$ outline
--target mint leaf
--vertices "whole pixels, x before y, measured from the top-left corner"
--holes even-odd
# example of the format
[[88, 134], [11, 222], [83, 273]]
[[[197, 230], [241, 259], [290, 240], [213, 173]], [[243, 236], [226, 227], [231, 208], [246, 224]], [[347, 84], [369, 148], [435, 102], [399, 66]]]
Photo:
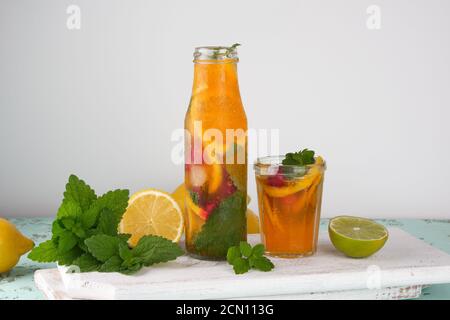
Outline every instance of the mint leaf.
[[250, 268], [254, 268], [254, 262], [256, 258], [257, 260], [257, 257], [252, 256], [248, 258], [249, 263], [250, 267]]
[[57, 215], [57, 219], [69, 218], [73, 220], [74, 220], [81, 216], [82, 212], [82, 210], [78, 203], [75, 202], [71, 200], [65, 200], [61, 205], [58, 210]]
[[65, 229], [70, 230], [75, 226], [75, 220], [73, 218], [67, 217], [63, 217], [65, 218], [60, 218], [59, 221], [61, 222]]
[[252, 250], [252, 256], [255, 257], [263, 256], [263, 255], [265, 252], [265, 248], [263, 244], [258, 244], [254, 246]]
[[122, 260], [119, 256], [113, 256], [106, 260], [105, 263], [100, 267], [99, 271], [102, 272], [118, 272], [121, 270]]
[[241, 274], [245, 273], [249, 271], [250, 267], [248, 260], [240, 257], [237, 257], [233, 262], [233, 267], [235, 274]]
[[252, 253], [252, 249], [251, 245], [244, 241], [241, 241], [239, 247], [241, 252], [243, 256], [249, 258]]
[[236, 258], [238, 258], [242, 257], [241, 251], [239, 247], [237, 246], [233, 246], [229, 248], [227, 254], [227, 260], [229, 264], [233, 264], [233, 263]]
[[139, 258], [139, 261], [142, 261], [143, 265], [148, 266], [157, 263], [165, 262], [176, 259], [179, 256], [183, 255], [184, 251], [175, 243], [165, 238], [157, 236], [143, 236], [139, 241], [136, 247], [132, 251], [132, 253], [135, 258]]
[[97, 199], [97, 205], [101, 208], [108, 208], [120, 219], [125, 211], [128, 205], [129, 195], [129, 190], [124, 190], [119, 189], [108, 192]]
[[70, 250], [64, 253], [58, 252], [57, 258], [57, 262], [61, 265], [72, 265], [74, 260], [84, 253], [84, 251], [77, 246], [75, 246]]
[[100, 234], [102, 235], [95, 235], [85, 240], [85, 243], [89, 251], [94, 257], [102, 262], [106, 262], [109, 259], [114, 256], [119, 255], [119, 244], [121, 241], [121, 239], [116, 237]]
[[42, 243], [38, 246], [34, 248], [33, 249], [28, 255], [28, 258], [34, 261], [41, 262], [53, 262], [57, 261], [58, 253], [57, 247], [53, 240], [49, 240]]
[[76, 222], [70, 229], [76, 236], [83, 239], [87, 237], [87, 233], [86, 232], [82, 226], [80, 222]]
[[266, 272], [271, 270], [274, 268], [274, 264], [267, 258], [263, 256], [255, 258], [254, 259], [252, 263], [253, 267], [261, 271], [262, 271]]
[[83, 238], [78, 238], [77, 244], [80, 249], [87, 253], [89, 253], [89, 252], [88, 248], [84, 242], [86, 240]]
[[97, 231], [98, 233], [105, 234], [113, 236], [117, 235], [118, 231], [118, 225], [120, 222], [120, 220], [117, 220], [117, 216], [115, 215], [114, 214], [112, 210], [108, 208], [105, 208], [101, 211], [98, 222]]
[[97, 220], [101, 210], [98, 206], [94, 203], [87, 211], [83, 213], [80, 220], [82, 224], [85, 229], [89, 229], [97, 224]]
[[198, 192], [190, 191], [189, 192], [190, 196], [194, 204], [199, 205], [200, 199], [199, 193]]
[[101, 262], [94, 258], [91, 254], [85, 253], [73, 261], [73, 265], [75, 265], [79, 267], [81, 272], [88, 272], [100, 270], [99, 269], [101, 265]]
[[122, 269], [121, 267], [120, 271], [123, 274], [130, 275], [134, 274], [140, 270], [143, 266], [142, 264], [138, 263], [128, 266], [125, 269], [122, 265]]
[[61, 221], [59, 220], [55, 220], [52, 224], [52, 236], [54, 237], [58, 237], [61, 233], [65, 232], [65, 230], [63, 226], [61, 225]]
[[131, 234], [118, 234], [117, 237], [119, 237], [123, 242], [127, 242], [131, 237]]
[[128, 190], [119, 190], [110, 191], [100, 197], [94, 202], [92, 204], [82, 217], [81, 219], [83, 224], [85, 228], [90, 228], [94, 226], [99, 218], [104, 209], [109, 209], [112, 213], [112, 218], [111, 225], [116, 225], [116, 228], [120, 222], [122, 216], [128, 206], [129, 192]]
[[213, 211], [200, 231], [194, 238], [194, 244], [196, 251], [200, 252], [211, 257], [222, 258], [226, 257], [228, 248], [232, 246], [238, 245], [241, 240], [245, 238], [246, 234], [246, 198], [243, 192], [237, 190], [234, 194], [223, 200], [217, 208]]
[[64, 231], [59, 234], [58, 239], [58, 253], [63, 253], [67, 252], [72, 249], [77, 245], [78, 239], [71, 231], [64, 230]]
[[126, 243], [119, 243], [119, 256], [125, 261], [131, 260], [134, 256], [132, 252]]
[[251, 245], [244, 241], [241, 241], [239, 246], [233, 246], [228, 249], [227, 256], [227, 260], [229, 264], [233, 265], [233, 268], [236, 274], [241, 274], [246, 272], [253, 268], [257, 269], [261, 271], [271, 271], [274, 267], [273, 263], [267, 258], [263, 256], [265, 249], [264, 245], [260, 244], [255, 245], [252, 249]]
[[316, 163], [314, 157], [315, 151], [306, 149], [301, 150], [301, 151], [293, 153], [287, 153], [284, 158], [282, 162], [283, 165], [294, 165], [303, 166]]
[[73, 244], [73, 240], [71, 235], [69, 231], [63, 229], [55, 223], [54, 223], [52, 227], [60, 233], [52, 235], [54, 239], [42, 243], [38, 246], [33, 249], [28, 256], [30, 260], [41, 262], [57, 262], [63, 265], [69, 265], [79, 256], [84, 252], [80, 248]]
[[66, 185], [66, 190], [64, 193], [64, 202], [69, 201], [76, 202], [74, 203], [78, 204], [82, 211], [86, 211], [90, 206], [93, 201], [97, 198], [94, 191], [85, 182], [74, 175], [70, 175], [68, 183]]
[[80, 219], [82, 224], [85, 229], [88, 229], [96, 225], [100, 213], [103, 208], [101, 208], [95, 201], [89, 208], [88, 210], [84, 212]]
[[86, 237], [86, 232], [82, 226], [81, 223], [71, 218], [63, 218], [59, 220], [55, 220], [54, 225], [55, 231], [52, 230], [54, 236], [58, 236], [58, 235], [66, 230], [72, 231], [77, 237], [84, 238]]

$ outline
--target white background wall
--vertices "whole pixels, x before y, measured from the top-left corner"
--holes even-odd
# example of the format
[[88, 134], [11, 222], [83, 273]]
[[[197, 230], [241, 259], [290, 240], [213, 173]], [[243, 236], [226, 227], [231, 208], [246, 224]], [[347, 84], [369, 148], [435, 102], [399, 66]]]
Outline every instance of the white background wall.
[[[328, 160], [323, 209], [323, 215], [328, 217], [343, 213], [374, 217], [409, 217], [450, 218], [450, 110], [450, 2], [445, 0], [391, 0], [227, 1], [70, 0], [0, 0], [0, 216], [54, 215], [59, 204], [66, 180], [70, 173], [76, 173], [100, 192], [119, 187], [130, 188], [132, 192], [142, 188], [155, 187], [170, 191], [182, 181], [183, 169], [171, 163], [171, 132], [182, 125], [191, 90], [193, 47], [200, 45], [241, 43], [239, 71], [241, 90], [251, 128], [280, 128], [281, 148], [282, 153], [305, 147], [314, 148]], [[81, 7], [81, 30], [70, 31], [66, 27], [66, 9], [71, 3]], [[368, 6], [373, 4], [381, 7], [381, 30], [369, 30], [366, 25]], [[255, 200], [254, 171], [249, 167], [250, 193]]]

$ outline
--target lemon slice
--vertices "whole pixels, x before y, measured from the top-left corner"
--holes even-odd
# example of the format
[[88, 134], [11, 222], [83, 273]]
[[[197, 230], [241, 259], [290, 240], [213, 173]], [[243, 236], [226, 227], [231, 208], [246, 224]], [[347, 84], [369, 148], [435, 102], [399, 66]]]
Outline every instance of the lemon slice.
[[182, 211], [175, 200], [166, 192], [153, 189], [148, 189], [136, 193], [131, 196], [126, 212], [125, 212], [119, 225], [119, 233], [132, 234], [129, 243], [132, 247], [136, 246], [140, 238], [145, 235], [155, 235], [163, 237], [178, 243], [182, 234], [184, 224]]
[[309, 174], [301, 179], [290, 185], [285, 187], [278, 187], [267, 185], [264, 186], [264, 190], [269, 196], [277, 198], [285, 197], [293, 194], [303, 190], [311, 186], [315, 180], [319, 177], [320, 173], [314, 173]]
[[324, 163], [322, 158], [319, 155], [316, 159], [315, 164], [309, 171], [305, 176], [286, 187], [278, 187], [267, 185], [264, 186], [264, 190], [269, 196], [278, 198], [287, 196], [296, 193], [309, 187], [315, 182], [322, 178], [322, 173], [320, 167]]
[[193, 202], [191, 197], [187, 197], [186, 199], [186, 203], [187, 207], [191, 209], [193, 212], [204, 220], [206, 220], [208, 214], [207, 213], [207, 212], [198, 206]]

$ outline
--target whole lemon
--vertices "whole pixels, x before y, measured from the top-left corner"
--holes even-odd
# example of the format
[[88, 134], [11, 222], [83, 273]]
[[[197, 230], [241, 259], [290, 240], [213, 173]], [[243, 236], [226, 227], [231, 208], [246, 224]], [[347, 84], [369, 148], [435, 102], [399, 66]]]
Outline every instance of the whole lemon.
[[8, 272], [17, 264], [21, 256], [32, 249], [34, 245], [34, 242], [23, 235], [12, 223], [5, 219], [0, 218], [0, 273]]

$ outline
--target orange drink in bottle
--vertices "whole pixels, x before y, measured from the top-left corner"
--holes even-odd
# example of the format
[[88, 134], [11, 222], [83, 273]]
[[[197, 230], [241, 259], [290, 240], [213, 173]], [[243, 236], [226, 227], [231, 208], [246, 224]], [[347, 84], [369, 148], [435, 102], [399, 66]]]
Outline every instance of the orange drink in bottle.
[[247, 154], [247, 121], [240, 95], [237, 73], [237, 57], [236, 47], [197, 47], [194, 54], [194, 80], [191, 99], [185, 119], [185, 168], [186, 204], [185, 231], [187, 252], [196, 257], [206, 259], [225, 259], [228, 248], [246, 239]]

